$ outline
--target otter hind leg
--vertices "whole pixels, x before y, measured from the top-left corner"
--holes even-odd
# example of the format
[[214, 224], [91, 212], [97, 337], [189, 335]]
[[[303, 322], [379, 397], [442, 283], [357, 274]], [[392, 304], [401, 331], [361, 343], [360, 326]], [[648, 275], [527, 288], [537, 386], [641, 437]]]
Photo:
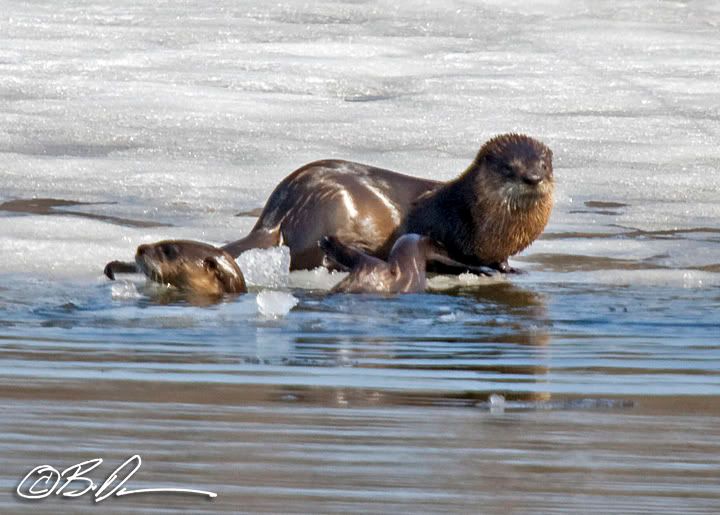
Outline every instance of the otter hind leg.
[[351, 270], [365, 263], [372, 262], [370, 263], [381, 262], [377, 259], [364, 253], [357, 249], [342, 243], [336, 236], [323, 236], [318, 244], [325, 254], [325, 255], [332, 263], [345, 270]]
[[280, 245], [282, 239], [279, 227], [271, 230], [263, 229], [255, 229], [242, 239], [226, 244], [221, 248], [229, 253], [233, 258], [237, 258], [241, 254], [246, 251], [254, 248], [263, 249]]
[[435, 263], [435, 267], [431, 267], [433, 271], [441, 273], [454, 274], [459, 274], [467, 272], [473, 273], [482, 276], [491, 276], [493, 272], [492, 268], [467, 264], [453, 259], [442, 245], [432, 240], [429, 240], [429, 247], [427, 253], [427, 261]]

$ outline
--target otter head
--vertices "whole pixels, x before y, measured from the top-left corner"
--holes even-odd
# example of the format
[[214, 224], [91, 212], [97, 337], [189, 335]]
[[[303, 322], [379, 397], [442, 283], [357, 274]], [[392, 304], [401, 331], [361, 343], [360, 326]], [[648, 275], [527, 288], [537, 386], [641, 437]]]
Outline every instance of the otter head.
[[242, 293], [247, 291], [243, 274], [234, 259], [226, 251], [204, 243], [184, 240], [166, 240], [151, 244], [145, 244], [138, 247], [135, 259], [139, 269], [149, 278], [159, 283], [173, 286], [183, 291], [206, 296], [220, 296], [226, 293]]
[[504, 134], [491, 139], [481, 148], [473, 164], [477, 182], [475, 191], [486, 200], [491, 202], [495, 201], [509, 210], [530, 210], [537, 202], [551, 198], [554, 186], [552, 159], [552, 151], [542, 143], [525, 135], [515, 134]]

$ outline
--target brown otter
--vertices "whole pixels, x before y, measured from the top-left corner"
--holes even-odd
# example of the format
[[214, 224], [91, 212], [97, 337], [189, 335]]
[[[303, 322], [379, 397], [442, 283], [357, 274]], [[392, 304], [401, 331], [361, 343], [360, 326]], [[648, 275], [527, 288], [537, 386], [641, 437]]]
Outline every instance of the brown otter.
[[549, 219], [553, 205], [552, 196], [554, 185], [551, 150], [537, 140], [517, 134], [494, 137], [482, 147], [472, 164], [460, 177], [418, 198], [402, 224], [401, 231], [420, 233], [442, 243], [454, 258], [464, 263], [489, 266], [503, 272], [512, 271], [506, 260], [529, 246], [543, 231]]
[[235, 258], [248, 249], [287, 245], [291, 253], [291, 269], [309, 269], [323, 265], [323, 253], [317, 243], [323, 235], [330, 235], [371, 255], [385, 260], [397, 238], [406, 233], [426, 235], [443, 245], [454, 260], [476, 266], [486, 265], [504, 272], [511, 271], [506, 260], [529, 245], [543, 232], [552, 208], [553, 175], [551, 150], [539, 141], [524, 135], [506, 134], [491, 139], [483, 145], [471, 165], [457, 178], [446, 183], [414, 177], [366, 165], [340, 160], [317, 161], [303, 166], [282, 180], [271, 194], [255, 226], [247, 236], [222, 248]]
[[226, 251], [205, 243], [186, 240], [166, 240], [151, 244], [140, 245], [137, 249], [134, 266], [128, 263], [114, 261], [107, 264], [104, 274], [113, 280], [116, 273], [125, 273], [139, 271], [158, 283], [171, 285], [181, 290], [206, 296], [220, 296], [227, 293], [243, 293], [247, 291], [243, 274], [234, 259]]
[[248, 236], [222, 247], [235, 256], [252, 247], [266, 247], [283, 244], [291, 248], [291, 269], [313, 268], [322, 265], [322, 253], [315, 243], [324, 235], [331, 235], [376, 257], [386, 258], [396, 239], [405, 232], [426, 235], [445, 246], [456, 261], [474, 265], [486, 265], [504, 272], [510, 271], [506, 260], [531, 244], [545, 229], [552, 207], [553, 175], [551, 150], [539, 141], [520, 134], [505, 134], [491, 139], [481, 148], [473, 162], [460, 177], [446, 183], [413, 177], [361, 164], [336, 160], [320, 161], [308, 164], [289, 175], [272, 192], [255, 226]]
[[[327, 236], [322, 238], [319, 244], [328, 259], [339, 268], [347, 268], [351, 273], [333, 288], [331, 292], [358, 293], [414, 293], [426, 291], [426, 265], [430, 260], [462, 268], [464, 264], [456, 262], [448, 257], [445, 250], [430, 238], [416, 234], [404, 234], [393, 245], [386, 262], [340, 242], [337, 237]], [[474, 272], [486, 275], [487, 271], [474, 268]]]

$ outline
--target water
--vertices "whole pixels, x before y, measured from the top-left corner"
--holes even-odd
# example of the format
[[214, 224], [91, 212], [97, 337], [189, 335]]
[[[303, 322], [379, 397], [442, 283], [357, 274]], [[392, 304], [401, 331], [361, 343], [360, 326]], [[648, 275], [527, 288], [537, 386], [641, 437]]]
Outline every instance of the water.
[[[74, 0], [59, 7], [51, 3], [0, 3], [0, 52], [0, 406], [0, 512], [59, 511], [316, 512], [713, 513], [720, 504], [718, 468], [720, 425], [720, 210], [717, 191], [720, 163], [720, 48], [717, 44], [720, 9], [712, 2], [617, 2], [600, 6], [566, 2], [359, 2], [306, 4], [249, 2], [100, 4]], [[326, 295], [336, 277], [320, 271], [282, 274], [281, 257], [244, 264], [260, 282], [248, 295], [216, 305], [201, 305], [133, 278], [111, 284], [100, 275], [106, 261], [129, 258], [139, 243], [178, 237], [221, 243], [244, 235], [256, 219], [235, 214], [258, 208], [281, 177], [313, 158], [340, 157], [444, 180], [459, 173], [488, 136], [514, 129], [540, 138], [555, 151], [556, 205], [547, 233], [512, 264], [528, 272], [508, 279], [434, 278], [428, 294], [389, 297]], [[142, 455], [143, 467], [129, 483], [134, 488], [201, 488], [219, 493], [213, 502], [187, 495], [147, 494], [108, 500], [100, 507], [85, 499], [23, 502], [12, 492], [31, 467], [46, 463], [59, 468], [102, 456], [99, 481], [132, 454]], [[37, 197], [74, 202], [36, 201], [31, 213], [15, 200]]]

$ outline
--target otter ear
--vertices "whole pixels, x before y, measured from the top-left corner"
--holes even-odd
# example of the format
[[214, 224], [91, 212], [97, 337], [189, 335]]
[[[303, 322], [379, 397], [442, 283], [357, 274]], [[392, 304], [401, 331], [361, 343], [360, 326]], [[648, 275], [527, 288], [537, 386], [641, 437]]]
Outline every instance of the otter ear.
[[210, 272], [215, 273], [218, 271], [218, 266], [217, 262], [214, 257], [206, 257], [203, 261], [203, 267], [204, 267], [206, 271]]
[[222, 266], [220, 266], [215, 257], [206, 257], [203, 262], [205, 270], [214, 275], [216, 279], [222, 286], [224, 292], [229, 293], [242, 293], [247, 291], [245, 282], [242, 273], [238, 275], [230, 273]]
[[180, 253], [179, 249], [175, 244], [171, 243], [164, 243], [159, 247], [163, 257], [169, 260], [173, 260], [178, 257]]

